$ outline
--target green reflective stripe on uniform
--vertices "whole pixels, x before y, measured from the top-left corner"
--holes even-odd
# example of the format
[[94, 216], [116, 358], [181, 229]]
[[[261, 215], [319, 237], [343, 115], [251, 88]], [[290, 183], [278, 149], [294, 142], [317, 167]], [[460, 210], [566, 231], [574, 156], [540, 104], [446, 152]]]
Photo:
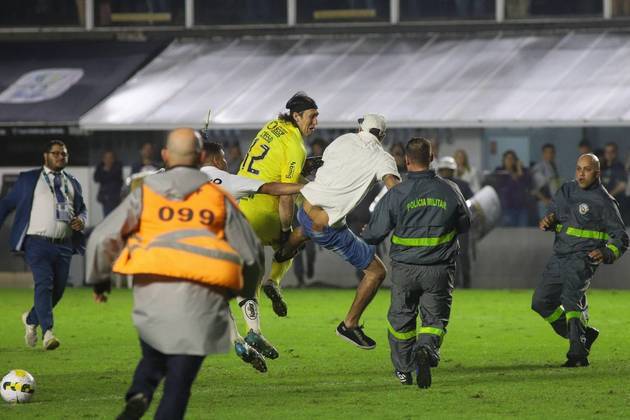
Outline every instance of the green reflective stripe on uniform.
[[440, 328], [430, 327], [421, 327], [420, 330], [420, 334], [430, 334], [440, 336], [440, 337], [444, 335], [444, 330]]
[[605, 246], [612, 251], [615, 256], [615, 258], [619, 258], [620, 256], [620, 252], [618, 248], [613, 244], [610, 244], [610, 243]]
[[415, 339], [416, 337], [416, 331], [414, 330], [406, 332], [400, 332], [396, 331], [388, 322], [388, 329], [391, 334], [397, 339], [402, 340], [406, 340]]
[[556, 232], [560, 233], [563, 227], [563, 225], [561, 224], [556, 224], [555, 228]]
[[392, 243], [395, 244], [405, 246], [413, 246], [424, 247], [437, 246], [443, 244], [448, 243], [452, 241], [456, 234], [456, 229], [444, 235], [438, 237], [420, 238], [403, 238], [396, 235], [392, 235]]
[[585, 230], [572, 227], [568, 227], [566, 231], [566, 235], [584, 238], [602, 240], [608, 240], [609, 238], [608, 234], [604, 232], [595, 231], [589, 230]]
[[567, 311], [566, 313], [566, 317], [567, 321], [574, 318], [581, 318], [582, 316], [582, 312], [580, 311]]
[[561, 318], [564, 313], [564, 310], [562, 306], [559, 306], [551, 315], [545, 318], [544, 318], [547, 322], [552, 323], [556, 321]]

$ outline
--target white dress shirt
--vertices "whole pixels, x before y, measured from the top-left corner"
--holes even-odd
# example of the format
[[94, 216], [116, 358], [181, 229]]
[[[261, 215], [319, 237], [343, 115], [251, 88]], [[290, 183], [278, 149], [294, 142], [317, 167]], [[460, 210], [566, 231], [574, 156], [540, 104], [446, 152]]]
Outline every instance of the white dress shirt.
[[375, 136], [363, 131], [357, 133], [350, 133], [342, 135], [333, 141], [325, 150], [322, 158], [324, 163], [317, 171], [315, 180], [305, 185], [301, 192], [304, 197], [313, 205], [322, 207], [328, 215], [330, 226], [343, 220], [348, 213], [358, 204], [368, 191], [374, 181], [381, 181], [385, 175], [391, 174], [401, 179], [394, 158], [384, 150], [381, 144]]
[[[35, 188], [27, 233], [27, 235], [37, 235], [60, 239], [70, 237], [72, 233], [69, 223], [56, 220], [56, 198], [54, 194], [54, 175], [53, 171], [44, 166], [43, 174], [40, 175]], [[71, 211], [71, 217], [74, 217], [74, 210], [72, 206], [74, 195], [74, 189], [69, 178], [62, 171], [62, 184], [61, 189], [65, 196], [64, 181], [68, 188], [68, 197], [65, 198], [69, 202]], [[43, 176], [48, 176], [50, 187], [43, 177]], [[51, 186], [53, 190], [51, 193]]]

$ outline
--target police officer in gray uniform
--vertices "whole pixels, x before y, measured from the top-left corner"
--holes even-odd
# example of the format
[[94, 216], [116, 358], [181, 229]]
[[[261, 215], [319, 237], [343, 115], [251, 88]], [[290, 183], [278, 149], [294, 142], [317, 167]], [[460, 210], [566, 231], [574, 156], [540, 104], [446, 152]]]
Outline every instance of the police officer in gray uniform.
[[602, 263], [611, 264], [625, 252], [628, 246], [628, 238], [619, 210], [619, 205], [603, 186], [600, 181], [600, 166], [598, 158], [592, 154], [583, 154], [577, 161], [575, 180], [565, 183], [555, 195], [545, 217], [539, 223], [540, 229], [555, 231], [554, 252], [533, 295], [532, 308], [550, 323], [556, 333], [569, 341], [569, 349], [564, 367], [588, 366], [588, 356], [593, 343], [599, 335], [599, 331], [588, 325], [587, 303], [585, 293], [598, 265]]
[[[436, 367], [439, 361], [439, 350], [449, 320], [455, 269], [455, 260], [459, 249], [457, 235], [468, 231], [470, 224], [470, 214], [460, 190], [453, 182], [439, 177], [429, 167], [433, 157], [430, 140], [422, 138], [412, 138], [406, 145], [406, 163], [408, 171], [408, 178], [385, 195], [377, 205], [370, 221], [362, 235], [368, 244], [379, 244], [393, 230], [390, 253], [392, 271], [391, 303], [388, 314], [390, 350], [396, 375], [403, 385], [412, 385], [412, 370], [417, 369], [417, 382], [419, 387], [428, 388], [431, 384], [431, 367]], [[419, 311], [422, 319], [422, 326], [417, 337], [416, 321]]]

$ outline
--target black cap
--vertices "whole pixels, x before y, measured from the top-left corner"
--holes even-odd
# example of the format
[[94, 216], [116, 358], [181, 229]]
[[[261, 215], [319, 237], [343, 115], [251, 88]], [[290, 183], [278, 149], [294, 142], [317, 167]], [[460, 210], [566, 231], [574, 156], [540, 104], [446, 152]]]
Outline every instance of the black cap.
[[318, 109], [317, 105], [314, 100], [310, 97], [304, 92], [301, 91], [294, 94], [289, 100], [285, 106], [291, 113], [296, 112], [302, 112], [308, 109]]

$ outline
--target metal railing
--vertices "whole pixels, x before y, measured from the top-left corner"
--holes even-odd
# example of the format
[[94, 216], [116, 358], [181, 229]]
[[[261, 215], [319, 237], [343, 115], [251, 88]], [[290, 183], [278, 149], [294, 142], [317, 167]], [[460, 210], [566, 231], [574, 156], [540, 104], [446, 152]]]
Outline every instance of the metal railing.
[[[208, 26], [207, 24], [199, 25], [195, 18], [195, 2], [198, 0], [184, 0], [184, 28], [189, 29], [193, 29], [199, 26]], [[83, 27], [87, 31], [91, 31], [95, 29], [95, 5], [96, 0], [85, 0]], [[286, 0], [286, 9], [287, 15], [286, 24], [276, 24], [276, 26], [284, 26], [293, 27], [300, 24], [298, 21], [298, 0]], [[486, 21], [501, 23], [512, 21], [506, 14], [506, 3], [511, 0], [495, 0], [495, 8], [494, 19], [484, 19]], [[401, 0], [389, 0], [389, 23], [392, 25], [397, 25], [401, 23], [401, 10], [400, 6]], [[602, 19], [613, 19], [613, 0], [602, 0]], [[113, 31], [123, 29], [120, 27], [98, 26], [100, 30], [109, 28]], [[537, 16], [526, 17], [530, 20], [538, 20]], [[424, 19], [420, 18], [418, 22], [429, 21], [432, 19]], [[171, 26], [181, 27], [181, 25], [168, 25]], [[228, 24], [223, 24], [220, 26], [231, 26]], [[266, 22], [260, 22], [262, 25]]]

